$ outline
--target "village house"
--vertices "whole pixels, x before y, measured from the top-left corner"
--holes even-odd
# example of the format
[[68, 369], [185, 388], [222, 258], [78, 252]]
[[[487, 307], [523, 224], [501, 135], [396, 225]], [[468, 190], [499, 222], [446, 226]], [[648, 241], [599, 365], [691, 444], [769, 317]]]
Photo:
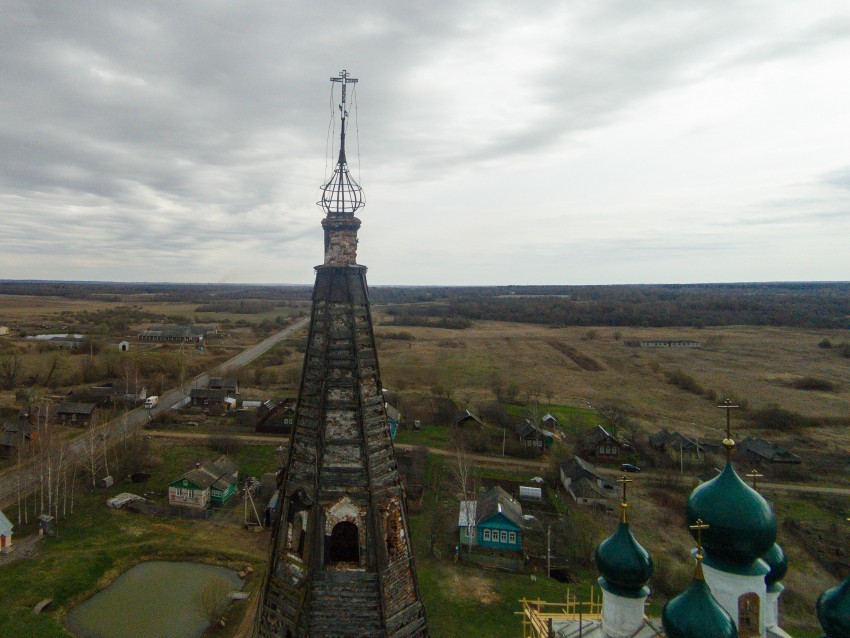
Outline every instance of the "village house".
[[385, 402], [385, 407], [389, 429], [390, 431], [391, 437], [394, 441], [402, 420], [402, 415], [397, 409], [388, 403]]
[[559, 469], [561, 483], [576, 503], [584, 504], [601, 504], [607, 506], [608, 500], [619, 497], [619, 488], [615, 482], [602, 475], [590, 464], [576, 456], [572, 459], [562, 462]]
[[472, 413], [468, 410], [466, 410], [458, 416], [455, 420], [455, 424], [457, 427], [476, 426], [482, 426], [483, 424], [482, 420], [477, 416]]
[[548, 413], [541, 419], [541, 423], [545, 428], [553, 431], [558, 429], [560, 425], [558, 419], [550, 413]]
[[169, 505], [197, 509], [206, 509], [212, 506], [223, 506], [232, 495], [237, 492], [238, 476], [238, 470], [236, 465], [224, 455], [215, 460], [204, 464], [196, 464], [195, 468], [185, 473], [181, 477], [169, 484], [168, 495]]
[[597, 457], [610, 458], [618, 458], [622, 452], [623, 444], [619, 441], [600, 425], [598, 425], [583, 436], [582, 443], [582, 448], [586, 454]]
[[719, 442], [706, 441], [685, 436], [677, 431], [671, 432], [663, 428], [661, 431], [654, 434], [649, 437], [649, 443], [652, 448], [666, 453], [678, 455], [682, 454], [697, 458], [704, 456], [707, 452], [712, 453], [717, 452], [721, 446]]
[[3, 423], [2, 430], [0, 430], [0, 456], [5, 457], [12, 457], [16, 455], [19, 447], [25, 447], [32, 440], [33, 432], [33, 427], [26, 419], [16, 418]]
[[208, 384], [209, 389], [218, 390], [224, 390], [228, 396], [234, 397], [239, 395], [238, 379], [229, 378], [211, 377]]
[[527, 450], [533, 450], [541, 453], [552, 446], [556, 435], [552, 431], [545, 430], [536, 425], [529, 419], [525, 419], [515, 426], [515, 431], [519, 439]]
[[0, 553], [6, 554], [12, 550], [12, 534], [13, 524], [0, 509]]
[[82, 426], [86, 426], [90, 425], [97, 407], [95, 403], [66, 402], [60, 404], [57, 408], [57, 418], [59, 423], [63, 425]]
[[521, 504], [499, 486], [494, 486], [480, 495], [477, 501], [460, 501], [458, 527], [460, 544], [467, 545], [471, 541], [472, 546], [511, 551], [523, 551], [522, 529], [523, 517]]
[[266, 400], [257, 408], [255, 431], [260, 433], [287, 434], [291, 433], [295, 420], [295, 400], [291, 398], [276, 401]]
[[801, 463], [801, 457], [781, 447], [763, 439], [747, 436], [738, 446], [739, 454], [743, 454], [752, 464], [771, 463], [780, 463], [797, 464]]
[[190, 391], [190, 402], [192, 406], [199, 407], [211, 407], [219, 409], [224, 409], [224, 402], [228, 395], [226, 391], [222, 389], [198, 388], [192, 388]]

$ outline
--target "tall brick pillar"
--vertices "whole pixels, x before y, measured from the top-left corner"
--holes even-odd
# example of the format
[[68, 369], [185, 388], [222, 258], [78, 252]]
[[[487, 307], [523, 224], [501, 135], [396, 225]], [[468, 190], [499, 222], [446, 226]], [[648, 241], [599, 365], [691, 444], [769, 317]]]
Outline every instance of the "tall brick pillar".
[[325, 263], [317, 267], [307, 348], [287, 463], [280, 477], [271, 548], [271, 556], [254, 633], [261, 638], [409, 638], [428, 637], [425, 611], [419, 595], [407, 521], [406, 501], [394, 453], [383, 397], [364, 266], [356, 264], [357, 231], [361, 223], [353, 213], [363, 205], [361, 189], [349, 175], [345, 159], [345, 86], [355, 81], [344, 71], [332, 81], [343, 83], [340, 155], [334, 174], [323, 187]]

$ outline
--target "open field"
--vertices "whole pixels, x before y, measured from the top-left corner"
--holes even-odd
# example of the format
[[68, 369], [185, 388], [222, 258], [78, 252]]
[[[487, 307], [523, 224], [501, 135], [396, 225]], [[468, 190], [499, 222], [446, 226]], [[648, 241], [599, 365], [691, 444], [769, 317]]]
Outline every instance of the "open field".
[[[616, 405], [637, 423], [639, 440], [663, 427], [710, 439], [720, 439], [725, 415], [714, 406], [727, 396], [750, 408], [732, 418], [735, 439], [754, 434], [780, 443], [803, 457], [803, 464], [780, 476], [775, 467], [761, 467], [766, 482], [842, 485], [850, 478], [850, 361], [835, 348], [818, 347], [825, 338], [836, 344], [850, 342], [849, 330], [736, 326], [696, 328], [561, 327], [474, 320], [467, 329], [382, 325], [386, 309], [374, 309], [383, 386], [422, 403], [452, 399], [460, 409], [478, 410], [499, 400], [512, 419], [528, 415], [532, 404], [541, 416], [549, 411], [559, 418], [570, 441], [542, 459], [545, 463], [570, 452], [573, 436], [600, 421], [599, 406]], [[106, 491], [82, 497], [74, 517], [60, 524], [60, 539], [45, 539], [36, 557], [4, 569], [0, 594], [6, 600], [6, 575], [12, 575], [11, 607], [0, 615], [0, 635], [65, 635], [58, 624], [69, 607], [137, 561], [153, 557], [186, 555], [199, 560], [249, 562], [262, 568], [267, 558], [259, 536], [244, 532], [231, 521], [142, 523], [143, 517], [105, 509]], [[410, 517], [421, 587], [435, 636], [518, 636], [517, 600], [524, 596], [563, 600], [566, 586], [542, 578], [498, 573], [452, 562], [456, 495], [447, 484], [438, 502], [427, 486], [423, 512]], [[816, 636], [813, 599], [836, 580], [824, 564], [848, 513], [848, 499], [841, 495], [797, 495], [766, 490], [781, 523], [778, 539], [791, 559], [782, 609], [792, 636]], [[666, 592], [681, 591], [690, 576], [690, 539], [684, 527], [683, 508], [692, 483], [657, 480], [654, 472], [632, 490], [632, 529], [656, 559], [652, 613], [657, 613]], [[275, 349], [245, 370], [240, 382], [245, 398], [270, 398], [295, 394], [302, 357], [303, 339]], [[589, 559], [593, 547], [616, 526], [616, 514], [579, 510], [563, 494], [550, 502], [574, 526], [589, 530], [574, 550], [584, 552], [569, 568], [576, 579], [571, 591], [583, 598], [597, 574]], [[57, 325], [63, 310], [81, 313], [115, 309], [117, 302], [0, 295], [0, 322]], [[204, 441], [184, 441], [163, 454], [148, 489], [160, 490], [203, 450]], [[400, 430], [397, 442], [452, 450], [456, 438], [449, 427], [423, 422], [422, 431]], [[779, 430], [756, 429], [746, 415], [773, 404], [814, 421]], [[244, 340], [256, 339], [264, 322], [271, 323], [297, 309], [288, 307], [227, 318]], [[140, 301], [134, 301], [155, 316], [213, 321], [188, 302]], [[276, 463], [274, 447], [247, 445], [239, 453], [245, 471], [256, 473]], [[481, 474], [489, 481], [521, 481], [542, 473], [538, 464], [497, 470], [495, 457]], [[637, 348], [624, 345], [624, 339], [695, 340], [701, 348]], [[190, 429], [205, 435], [243, 431], [251, 426], [210, 423], [194, 415], [185, 419], [202, 422]], [[445, 524], [436, 556], [427, 554], [427, 530], [441, 508]], [[27, 615], [30, 605], [49, 595], [57, 600], [58, 609], [36, 618]], [[13, 389], [0, 396], [9, 415], [18, 402]], [[208, 537], [206, 549], [199, 551], [192, 539]], [[687, 380], [692, 391], [670, 383], [671, 378]], [[0, 349], [14, 342], [14, 337], [0, 337]], [[539, 552], [540, 536], [530, 542]], [[802, 390], [813, 383], [824, 389]], [[84, 355], [67, 355], [82, 362]]]
[[[809, 417], [834, 419], [828, 427], [781, 432], [753, 430], [745, 419], [734, 418], [738, 438], [748, 433], [792, 444], [795, 449], [845, 454], [850, 463], [850, 360], [817, 344], [826, 337], [835, 342], [850, 340], [850, 331], [758, 327], [593, 329], [591, 339], [586, 328], [558, 328], [497, 322], [476, 322], [470, 329], [458, 330], [406, 326], [413, 340], [382, 339], [379, 346], [384, 385], [402, 393], [436, 388], [452, 398], [463, 408], [474, 409], [495, 400], [494, 386], [514, 384], [516, 400], [535, 399], [541, 403], [586, 409], [604, 404], [616, 404], [638, 421], [645, 435], [665, 427], [688, 435], [719, 439], [725, 422], [722, 414], [715, 406], [726, 396], [746, 403], [751, 410], [774, 405]], [[640, 348], [624, 346], [623, 339], [688, 339], [703, 343], [701, 348]], [[677, 371], [693, 377], [704, 390], [713, 390], [717, 398], [709, 399], [668, 383], [664, 374]], [[602, 369], [594, 372], [583, 368], [551, 344], [554, 340], [601, 364]], [[835, 386], [835, 391], [796, 390], [790, 383], [808, 377], [827, 381]], [[378, 336], [391, 328], [379, 326], [376, 330]]]

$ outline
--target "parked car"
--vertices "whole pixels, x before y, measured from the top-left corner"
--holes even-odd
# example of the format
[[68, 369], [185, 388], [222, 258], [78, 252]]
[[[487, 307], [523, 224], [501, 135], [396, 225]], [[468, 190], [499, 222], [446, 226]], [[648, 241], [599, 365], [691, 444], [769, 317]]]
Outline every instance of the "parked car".
[[642, 472], [640, 468], [632, 464], [625, 463], [621, 465], [621, 471], [628, 472], [637, 473]]

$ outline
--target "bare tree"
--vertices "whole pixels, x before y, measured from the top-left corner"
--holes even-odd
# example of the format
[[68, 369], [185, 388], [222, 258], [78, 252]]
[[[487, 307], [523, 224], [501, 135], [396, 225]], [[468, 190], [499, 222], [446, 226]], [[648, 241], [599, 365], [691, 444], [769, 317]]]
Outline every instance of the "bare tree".
[[0, 376], [6, 389], [11, 389], [15, 387], [18, 378], [21, 371], [21, 359], [20, 354], [15, 350], [9, 350], [0, 355]]
[[466, 508], [467, 531], [467, 539], [468, 551], [471, 552], [473, 535], [476, 531], [478, 521], [477, 516], [477, 506], [479, 481], [473, 459], [463, 446], [458, 446], [451, 467], [459, 492], [461, 508]]
[[228, 595], [232, 588], [229, 583], [219, 576], [214, 576], [206, 581], [201, 590], [197, 592], [193, 598], [193, 604], [196, 610], [207, 620], [210, 625], [219, 622], [222, 618], [229, 604]]
[[94, 417], [86, 430], [82, 438], [85, 457], [85, 471], [89, 474], [91, 481], [91, 486], [92, 492], [96, 488], [97, 474], [104, 465], [104, 459], [105, 443], [103, 439], [105, 433]]

